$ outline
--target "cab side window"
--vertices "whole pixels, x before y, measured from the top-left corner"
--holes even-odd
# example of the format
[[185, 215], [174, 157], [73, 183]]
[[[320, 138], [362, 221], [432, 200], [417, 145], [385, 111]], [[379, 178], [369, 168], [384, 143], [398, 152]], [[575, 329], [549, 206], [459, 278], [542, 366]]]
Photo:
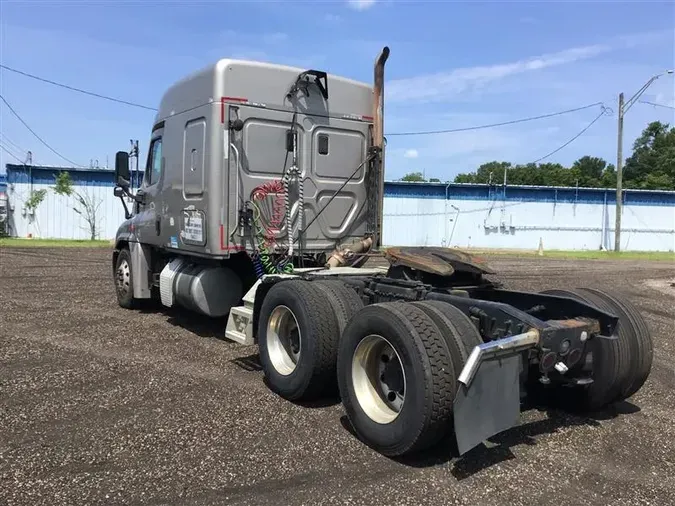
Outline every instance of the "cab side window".
[[153, 140], [149, 150], [148, 161], [146, 169], [146, 181], [149, 186], [156, 184], [160, 179], [162, 168], [162, 137]]

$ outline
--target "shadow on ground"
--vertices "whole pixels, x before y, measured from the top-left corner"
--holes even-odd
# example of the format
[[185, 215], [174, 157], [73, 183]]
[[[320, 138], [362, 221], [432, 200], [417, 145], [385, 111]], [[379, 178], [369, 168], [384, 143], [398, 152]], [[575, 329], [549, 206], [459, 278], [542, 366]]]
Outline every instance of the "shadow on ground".
[[[517, 458], [511, 449], [520, 445], [532, 446], [537, 444], [536, 437], [553, 434], [563, 427], [580, 426], [599, 427], [601, 421], [609, 420], [621, 415], [629, 415], [639, 412], [640, 408], [629, 402], [623, 401], [594, 414], [579, 415], [560, 411], [554, 408], [531, 407], [527, 410], [545, 412], [547, 419], [528, 422], [493, 436], [460, 457], [457, 456], [457, 446], [451, 436], [444, 441], [419, 455], [414, 455], [392, 459], [403, 465], [416, 468], [424, 468], [451, 464], [451, 474], [458, 480], [463, 480], [500, 463]], [[340, 421], [343, 427], [354, 437], [358, 437], [347, 417], [343, 416]]]
[[232, 342], [225, 339], [225, 333], [227, 321], [227, 317], [214, 318], [200, 315], [180, 307], [169, 307], [163, 306], [159, 301], [149, 300], [144, 302], [139, 312], [146, 314], [161, 314], [167, 318], [167, 322], [175, 326], [180, 327], [200, 337], [207, 338], [214, 338], [230, 343]]

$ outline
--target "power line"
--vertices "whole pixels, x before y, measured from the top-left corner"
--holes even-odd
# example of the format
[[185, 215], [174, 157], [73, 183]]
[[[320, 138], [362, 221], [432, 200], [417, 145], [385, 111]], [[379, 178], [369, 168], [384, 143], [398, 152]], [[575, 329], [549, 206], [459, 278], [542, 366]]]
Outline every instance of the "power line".
[[[14, 147], [8, 145], [6, 142], [1, 139], [0, 140], [0, 145], [4, 145], [5, 149], [10, 151], [12, 154], [16, 155], [16, 151], [13, 150], [16, 148], [12, 148]], [[19, 154], [21, 154], [21, 153], [19, 149]]]
[[563, 149], [574, 141], [582, 135], [595, 123], [604, 115], [608, 115], [611, 114], [611, 109], [601, 105], [601, 111], [590, 123], [574, 136], [561, 146], [542, 157], [530, 163], [535, 164], [549, 157]]
[[108, 96], [78, 88], [44, 78], [31, 74], [0, 64], [0, 68], [40, 81], [73, 91], [111, 101], [148, 110], [157, 111], [157, 109], [155, 108], [132, 102]]
[[24, 162], [24, 160], [22, 160], [14, 154], [8, 149], [0, 143], [0, 149], [1, 149], [18, 161], [19, 163], [23, 164]]
[[34, 136], [43, 144], [54, 153], [61, 158], [74, 166], [79, 167], [83, 167], [83, 166], [74, 162], [61, 154], [53, 148], [36, 133], [21, 117], [12, 107], [2, 95], [0, 95], [0, 98], [5, 104], [9, 109]]
[[0, 137], [4, 137], [4, 142], [9, 144], [15, 148], [20, 152], [25, 154], [29, 151], [23, 149], [6, 136], [4, 133], [0, 132]]
[[387, 136], [404, 136], [427, 135], [446, 133], [452, 133], [491, 128], [537, 120], [566, 114], [583, 110], [600, 105], [603, 106], [603, 102], [597, 102], [595, 103], [571, 109], [542, 115], [529, 117], [502, 122], [468, 127], [449, 129], [428, 131], [406, 132], [388, 133]]
[[664, 104], [655, 103], [647, 101], [640, 101], [640, 103], [651, 105], [653, 106], [665, 108], [675, 110], [675, 107]]
[[[406, 136], [429, 135], [445, 133], [451, 133], [484, 129], [515, 124], [553, 117], [583, 110], [599, 105], [604, 104], [601, 102], [594, 103], [575, 108], [542, 115], [523, 118], [503, 122], [460, 128], [426, 131], [400, 132], [387, 133], [386, 136]], [[111, 101], [148, 110], [157, 111], [156, 108], [97, 93], [61, 83], [25, 72], [2, 64], [0, 64], [0, 68], [34, 79], [43, 82], [84, 94]]]

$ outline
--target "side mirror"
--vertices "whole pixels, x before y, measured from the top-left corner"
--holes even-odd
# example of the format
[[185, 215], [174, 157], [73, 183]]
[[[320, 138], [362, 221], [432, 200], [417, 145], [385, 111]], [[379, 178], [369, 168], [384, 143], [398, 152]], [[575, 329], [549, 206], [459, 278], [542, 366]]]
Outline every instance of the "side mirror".
[[123, 188], [116, 186], [114, 189], [114, 195], [116, 198], [120, 198], [124, 197], [125, 194]]
[[129, 186], [130, 175], [129, 162], [129, 154], [124, 151], [117, 151], [115, 159], [115, 184], [123, 186]]

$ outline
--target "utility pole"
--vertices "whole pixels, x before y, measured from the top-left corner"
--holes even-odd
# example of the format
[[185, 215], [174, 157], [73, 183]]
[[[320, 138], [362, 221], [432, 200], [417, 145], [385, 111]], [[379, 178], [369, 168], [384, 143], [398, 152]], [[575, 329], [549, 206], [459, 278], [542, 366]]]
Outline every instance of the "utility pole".
[[675, 69], [671, 69], [653, 76], [628, 100], [624, 104], [624, 95], [620, 92], [619, 99], [618, 122], [617, 169], [616, 204], [615, 239], [615, 252], [620, 252], [621, 217], [622, 207], [622, 178], [623, 152], [622, 148], [623, 142], [623, 122], [625, 114], [654, 81], [663, 75], [675, 73]]
[[622, 204], [622, 187], [623, 143], [624, 93], [619, 93], [618, 118], [618, 135], [617, 156], [616, 175], [617, 179], [616, 188], [615, 243], [615, 252], [619, 252], [621, 248], [620, 236], [621, 230]]

